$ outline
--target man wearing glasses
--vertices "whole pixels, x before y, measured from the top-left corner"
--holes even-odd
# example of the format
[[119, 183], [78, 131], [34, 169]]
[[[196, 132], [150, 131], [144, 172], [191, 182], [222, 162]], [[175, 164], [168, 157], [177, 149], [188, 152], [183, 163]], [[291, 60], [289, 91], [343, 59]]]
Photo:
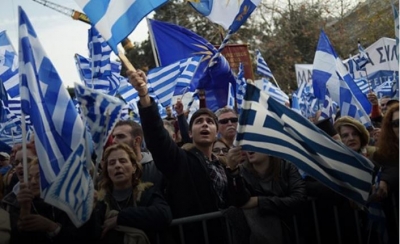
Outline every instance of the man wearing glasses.
[[221, 139], [230, 147], [232, 147], [237, 134], [238, 116], [237, 114], [233, 109], [229, 108], [220, 108], [216, 113], [218, 120], [219, 127], [218, 131]]

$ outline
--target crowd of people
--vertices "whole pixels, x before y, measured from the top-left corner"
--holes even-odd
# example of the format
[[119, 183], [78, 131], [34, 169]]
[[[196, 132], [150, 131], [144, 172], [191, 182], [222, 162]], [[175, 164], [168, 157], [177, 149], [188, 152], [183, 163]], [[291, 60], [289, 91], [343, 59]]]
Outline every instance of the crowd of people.
[[[181, 235], [176, 228], [170, 226], [171, 220], [221, 211], [224, 217], [208, 220], [205, 231], [201, 222], [186, 224], [181, 229], [186, 243], [228, 243], [227, 222], [235, 243], [295, 243], [293, 216], [297, 216], [297, 229], [301, 233], [299, 243], [306, 243], [329, 243], [399, 243], [398, 219], [399, 201], [399, 105], [397, 100], [379, 99], [372, 93], [368, 96], [373, 106], [371, 117], [375, 126], [367, 129], [359, 121], [347, 116], [319, 121], [315, 124], [336, 140], [373, 161], [380, 178], [378, 186], [371, 177], [370, 203], [378, 203], [385, 215], [382, 227], [372, 224], [368, 211], [299, 170], [295, 165], [281, 158], [257, 152], [243, 151], [241, 147], [234, 145], [239, 117], [233, 108], [221, 108], [215, 114], [203, 105], [188, 120], [182, 102], [178, 100], [174, 106], [176, 117], [170, 112], [167, 118], [161, 118], [155, 100], [148, 95], [145, 72], [128, 70], [127, 75], [140, 96], [138, 104], [141, 124], [131, 121], [120, 121], [115, 125], [110, 139], [104, 149], [99, 174], [95, 179], [96, 190], [91, 218], [82, 226], [76, 227], [65, 212], [43, 201], [40, 197], [40, 169], [33, 140], [27, 145], [28, 171], [28, 182], [24, 182], [22, 166], [22, 145], [14, 145], [11, 154], [0, 152], [0, 195], [1, 199], [0, 218], [0, 243], [180, 243]], [[314, 231], [316, 226], [319, 231], [319, 236]]]

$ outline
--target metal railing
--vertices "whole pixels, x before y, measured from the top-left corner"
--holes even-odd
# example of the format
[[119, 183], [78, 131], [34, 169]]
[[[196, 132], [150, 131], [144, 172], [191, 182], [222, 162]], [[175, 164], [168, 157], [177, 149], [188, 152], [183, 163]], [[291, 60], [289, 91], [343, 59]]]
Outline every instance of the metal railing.
[[[209, 220], [223, 218], [225, 219], [224, 223], [225, 223], [226, 230], [227, 240], [229, 244], [236, 244], [233, 240], [232, 230], [230, 225], [228, 221], [225, 217], [222, 211], [215, 212], [199, 215], [191, 216], [172, 220], [171, 226], [176, 226], [179, 231], [179, 238], [181, 244], [185, 244], [185, 234], [183, 229], [183, 225], [201, 222], [203, 234], [205, 240], [205, 244], [209, 244], [209, 237], [207, 229], [207, 221]], [[324, 243], [321, 237], [320, 223], [320, 219], [318, 217], [318, 212], [315, 199], [309, 199], [309, 203], [312, 208], [312, 215], [314, 216], [309, 216], [314, 223], [314, 232], [316, 240], [312, 243], [316, 243], [320, 244]], [[343, 236], [339, 214], [340, 209], [334, 205], [333, 208], [333, 212], [334, 220], [330, 220], [334, 222], [335, 229], [331, 230], [333, 234], [334, 232], [338, 243], [339, 244], [346, 242], [347, 237]], [[293, 224], [293, 234], [296, 244], [305, 244], [311, 243], [310, 240], [305, 240], [301, 232], [298, 221], [299, 216], [293, 214], [292, 218]], [[356, 232], [357, 242], [355, 242], [359, 244], [363, 244], [363, 238], [362, 234], [364, 234], [361, 230], [360, 221], [359, 223], [360, 218], [359, 214], [362, 210], [353, 210], [353, 215]], [[397, 229], [398, 230], [398, 214], [395, 208]], [[395, 203], [394, 195], [392, 198], [393, 203]], [[158, 243], [160, 243], [159, 238], [158, 239]]]

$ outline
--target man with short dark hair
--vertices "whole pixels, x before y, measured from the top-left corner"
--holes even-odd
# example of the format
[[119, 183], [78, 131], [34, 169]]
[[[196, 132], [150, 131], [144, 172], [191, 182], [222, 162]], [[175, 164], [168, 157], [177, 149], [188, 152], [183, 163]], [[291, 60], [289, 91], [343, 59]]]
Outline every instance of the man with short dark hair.
[[[168, 181], [167, 196], [174, 218], [180, 218], [214, 212], [225, 208], [230, 205], [243, 206], [250, 198], [250, 193], [245, 189], [243, 180], [240, 176], [233, 178], [220, 162], [216, 156], [212, 154], [212, 145], [217, 136], [218, 122], [213, 112], [205, 108], [201, 108], [192, 115], [189, 124], [189, 135], [192, 139], [193, 146], [185, 150], [176, 145], [164, 127], [154, 99], [149, 96], [146, 84], [147, 80], [143, 71], [127, 71], [130, 82], [138, 92], [140, 99], [138, 105], [147, 147], [152, 154], [157, 167], [164, 175]], [[222, 243], [227, 242], [223, 233], [223, 221], [217, 219], [207, 221], [207, 230], [210, 243]], [[183, 225], [186, 243], [206, 243], [200, 223]], [[232, 186], [235, 180], [235, 188], [233, 192], [226, 189]], [[234, 194], [236, 195], [228, 195], [228, 192]]]
[[134, 151], [137, 157], [137, 160], [141, 163], [143, 167], [142, 182], [150, 182], [154, 183], [158, 190], [160, 189], [162, 184], [162, 175], [157, 169], [154, 163], [151, 153], [146, 150], [142, 147], [144, 137], [141, 125], [134, 121], [130, 120], [126, 120], [124, 121], [119, 121], [115, 126], [112, 133], [113, 139], [113, 143], [124, 143], [131, 147]]

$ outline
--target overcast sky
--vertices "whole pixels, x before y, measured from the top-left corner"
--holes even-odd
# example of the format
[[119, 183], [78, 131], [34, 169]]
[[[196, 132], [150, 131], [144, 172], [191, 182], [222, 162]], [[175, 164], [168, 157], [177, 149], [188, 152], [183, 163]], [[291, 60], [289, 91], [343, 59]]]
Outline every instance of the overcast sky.
[[[89, 25], [71, 18], [63, 14], [51, 9], [31, 0], [1, 0], [0, 15], [0, 31], [6, 30], [7, 33], [17, 53], [18, 53], [18, 6], [22, 7], [28, 16], [47, 54], [50, 58], [63, 81], [66, 86], [71, 86], [80, 79], [76, 69], [74, 58], [74, 54], [78, 53], [84, 56], [88, 57], [87, 40], [87, 32]], [[144, 19], [129, 37], [133, 41], [140, 42], [147, 39], [147, 25]], [[51, 2], [56, 3], [65, 7], [81, 11], [74, 0], [51, 0]]]

